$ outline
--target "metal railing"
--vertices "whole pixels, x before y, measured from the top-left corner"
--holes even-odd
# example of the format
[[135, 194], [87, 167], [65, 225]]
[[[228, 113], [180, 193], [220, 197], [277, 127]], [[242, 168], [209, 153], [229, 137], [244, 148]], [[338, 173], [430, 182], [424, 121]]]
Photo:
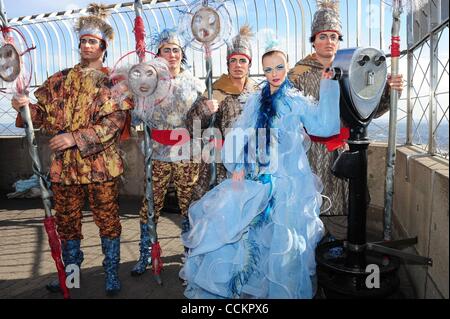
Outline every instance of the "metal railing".
[[[448, 17], [447, 22], [434, 30], [428, 37], [424, 36], [420, 44], [409, 45], [408, 54], [402, 58], [400, 68], [408, 85], [399, 103], [399, 127], [398, 139], [399, 143], [419, 144], [434, 154], [440, 154], [448, 158], [448, 130], [447, 133], [447, 152], [440, 150], [445, 148], [445, 134], [443, 129], [448, 123], [448, 87], [443, 84], [448, 82], [448, 49], [446, 54], [439, 48], [445, 44], [448, 37]], [[255, 57], [251, 70], [252, 76], [262, 76], [262, 69], [260, 59], [264, 44], [264, 38], [271, 36], [277, 37], [288, 52], [291, 66], [311, 52], [312, 48], [309, 42], [310, 26], [316, 7], [316, 0], [228, 0], [224, 4], [232, 18], [234, 34], [243, 24], [250, 23], [256, 35], [253, 53]], [[33, 52], [33, 87], [41, 85], [48, 76], [62, 69], [72, 66], [78, 62], [78, 41], [73, 26], [76, 18], [86, 13], [86, 8], [10, 19], [10, 24], [21, 31], [29, 43], [38, 47]], [[341, 47], [372, 46], [389, 52], [391, 16], [390, 7], [380, 0], [340, 0], [340, 7], [344, 38]], [[133, 1], [109, 6], [112, 14], [108, 19], [116, 35], [108, 50], [107, 66], [113, 67], [120, 57], [134, 49], [133, 23], [134, 19]], [[147, 34], [160, 31], [165, 28], [177, 27], [179, 17], [192, 1], [183, 0], [173, 1], [164, 1], [152, 0], [143, 2], [144, 8], [143, 16]], [[8, 97], [0, 96], [0, 136], [23, 134], [12, 126], [15, 113], [10, 107]], [[188, 48], [187, 55], [194, 75], [203, 78], [206, 72], [204, 65], [203, 53]], [[387, 117], [382, 117], [371, 124], [369, 131], [371, 138], [378, 140], [387, 140]], [[214, 77], [226, 72], [226, 45], [213, 52]], [[420, 62], [431, 41], [434, 48], [438, 48], [425, 64]], [[408, 23], [402, 23], [402, 38], [407, 39]], [[425, 136], [421, 130], [425, 122], [431, 128]], [[16, 42], [23, 50], [23, 41], [17, 37]], [[434, 80], [430, 80], [430, 69]], [[0, 81], [0, 88], [5, 85]], [[422, 114], [418, 115], [419, 110], [423, 110]]]
[[408, 56], [407, 60], [408, 66], [408, 93], [407, 118], [408, 122], [406, 143], [418, 145], [428, 152], [431, 155], [440, 155], [448, 159], [449, 135], [449, 60], [448, 43], [449, 25], [448, 20], [437, 27], [422, 41], [408, 50]]

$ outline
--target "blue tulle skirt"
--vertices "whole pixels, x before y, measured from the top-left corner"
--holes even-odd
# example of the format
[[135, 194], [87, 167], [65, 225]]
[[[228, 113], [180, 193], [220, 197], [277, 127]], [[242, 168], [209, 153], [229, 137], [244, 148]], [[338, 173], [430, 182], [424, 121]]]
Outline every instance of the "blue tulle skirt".
[[200, 200], [191, 205], [189, 213], [191, 230], [182, 236], [183, 244], [190, 249], [188, 256], [179, 276], [188, 282], [184, 296], [191, 298], [312, 298], [314, 293], [312, 279], [315, 274], [315, 260], [314, 251], [323, 234], [323, 224], [317, 216], [321, 202], [321, 196], [317, 189], [321, 185], [315, 180], [314, 174], [309, 173], [309, 183], [305, 181], [307, 177], [303, 175], [304, 184], [294, 178], [270, 176], [270, 181], [260, 179], [237, 182], [226, 180], [208, 193]]
[[269, 162], [269, 169], [240, 163], [249, 163], [248, 159], [243, 162], [243, 154], [252, 160], [262, 149], [249, 138], [245, 149], [235, 146], [234, 142], [241, 133], [236, 129], [257, 127], [256, 121], [261, 103], [259, 95], [250, 96], [243, 113], [234, 125], [233, 139], [227, 135], [222, 153], [225, 165], [230, 173], [245, 168], [246, 179], [240, 182], [234, 182], [230, 179], [224, 181], [191, 205], [189, 211], [190, 231], [182, 235], [183, 244], [190, 249], [179, 276], [188, 282], [184, 295], [188, 298], [282, 298], [297, 299], [312, 298], [315, 292], [314, 281], [316, 267], [315, 249], [325, 230], [319, 216], [322, 199], [322, 184], [310, 168], [306, 155], [310, 141], [303, 128], [317, 136], [327, 136], [339, 133], [339, 87], [336, 81], [325, 80], [321, 82], [320, 105], [313, 105], [311, 101], [286, 86], [273, 98], [277, 114], [271, 123], [271, 128], [277, 129], [275, 142], [270, 144], [271, 150], [268, 154], [277, 154]]

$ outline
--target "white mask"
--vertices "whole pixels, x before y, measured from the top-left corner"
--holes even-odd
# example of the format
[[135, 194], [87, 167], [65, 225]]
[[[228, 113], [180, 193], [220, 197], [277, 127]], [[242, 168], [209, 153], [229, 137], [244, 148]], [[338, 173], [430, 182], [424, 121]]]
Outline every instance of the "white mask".
[[155, 91], [158, 85], [158, 73], [154, 67], [145, 63], [140, 63], [133, 66], [129, 71], [128, 77], [129, 87], [133, 94], [139, 97], [145, 98], [151, 96]]
[[212, 42], [216, 38], [220, 31], [220, 18], [216, 11], [208, 7], [204, 7], [197, 11], [193, 17], [191, 25], [192, 33], [197, 41], [204, 43], [208, 43]]
[[20, 56], [16, 48], [11, 44], [5, 44], [0, 47], [0, 78], [7, 82], [12, 82], [19, 76], [21, 69]]

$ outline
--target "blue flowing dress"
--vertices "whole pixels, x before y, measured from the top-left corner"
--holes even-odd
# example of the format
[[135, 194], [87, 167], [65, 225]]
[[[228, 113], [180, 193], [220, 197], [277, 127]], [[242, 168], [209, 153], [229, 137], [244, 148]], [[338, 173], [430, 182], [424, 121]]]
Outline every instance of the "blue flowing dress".
[[[182, 235], [183, 244], [190, 249], [185, 263], [180, 272], [180, 277], [188, 283], [184, 293], [187, 298], [244, 298], [299, 299], [312, 298], [314, 291], [312, 279], [315, 275], [315, 248], [323, 235], [324, 227], [318, 216], [322, 201], [320, 179], [311, 171], [306, 155], [310, 142], [304, 128], [312, 135], [325, 137], [338, 134], [340, 129], [339, 110], [339, 84], [334, 80], [321, 80], [320, 99], [319, 103], [305, 97], [286, 80], [274, 94], [270, 95], [268, 83], [261, 91], [250, 96], [240, 117], [226, 137], [222, 153], [222, 159], [229, 173], [245, 169], [245, 179], [239, 182], [227, 179], [204, 195], [201, 199], [191, 204], [189, 211], [190, 231]], [[270, 139], [258, 137], [270, 128]], [[253, 130], [262, 127], [266, 129]]]

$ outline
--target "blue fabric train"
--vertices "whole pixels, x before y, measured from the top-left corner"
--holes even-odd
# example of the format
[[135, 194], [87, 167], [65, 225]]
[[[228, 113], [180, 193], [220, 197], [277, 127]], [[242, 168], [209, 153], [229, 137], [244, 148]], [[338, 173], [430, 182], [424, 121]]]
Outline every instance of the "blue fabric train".
[[[187, 281], [185, 296], [189, 298], [312, 298], [314, 289], [311, 280], [315, 274], [315, 247], [322, 237], [324, 228], [319, 216], [322, 186], [320, 180], [312, 173], [306, 155], [310, 142], [304, 128], [312, 135], [325, 137], [338, 134], [340, 129], [339, 110], [339, 84], [335, 81], [322, 79], [319, 104], [305, 97], [286, 80], [271, 97], [267, 84], [260, 93], [250, 96], [242, 114], [226, 137], [222, 154], [224, 164], [229, 172], [245, 170], [245, 179], [240, 182], [226, 180], [210, 191], [201, 199], [191, 205], [189, 212], [191, 230], [182, 236], [183, 244], [189, 248], [189, 254], [179, 276]], [[266, 133], [270, 129], [270, 140], [266, 135], [259, 139], [261, 133]], [[261, 161], [261, 155], [266, 156], [266, 161]]]

